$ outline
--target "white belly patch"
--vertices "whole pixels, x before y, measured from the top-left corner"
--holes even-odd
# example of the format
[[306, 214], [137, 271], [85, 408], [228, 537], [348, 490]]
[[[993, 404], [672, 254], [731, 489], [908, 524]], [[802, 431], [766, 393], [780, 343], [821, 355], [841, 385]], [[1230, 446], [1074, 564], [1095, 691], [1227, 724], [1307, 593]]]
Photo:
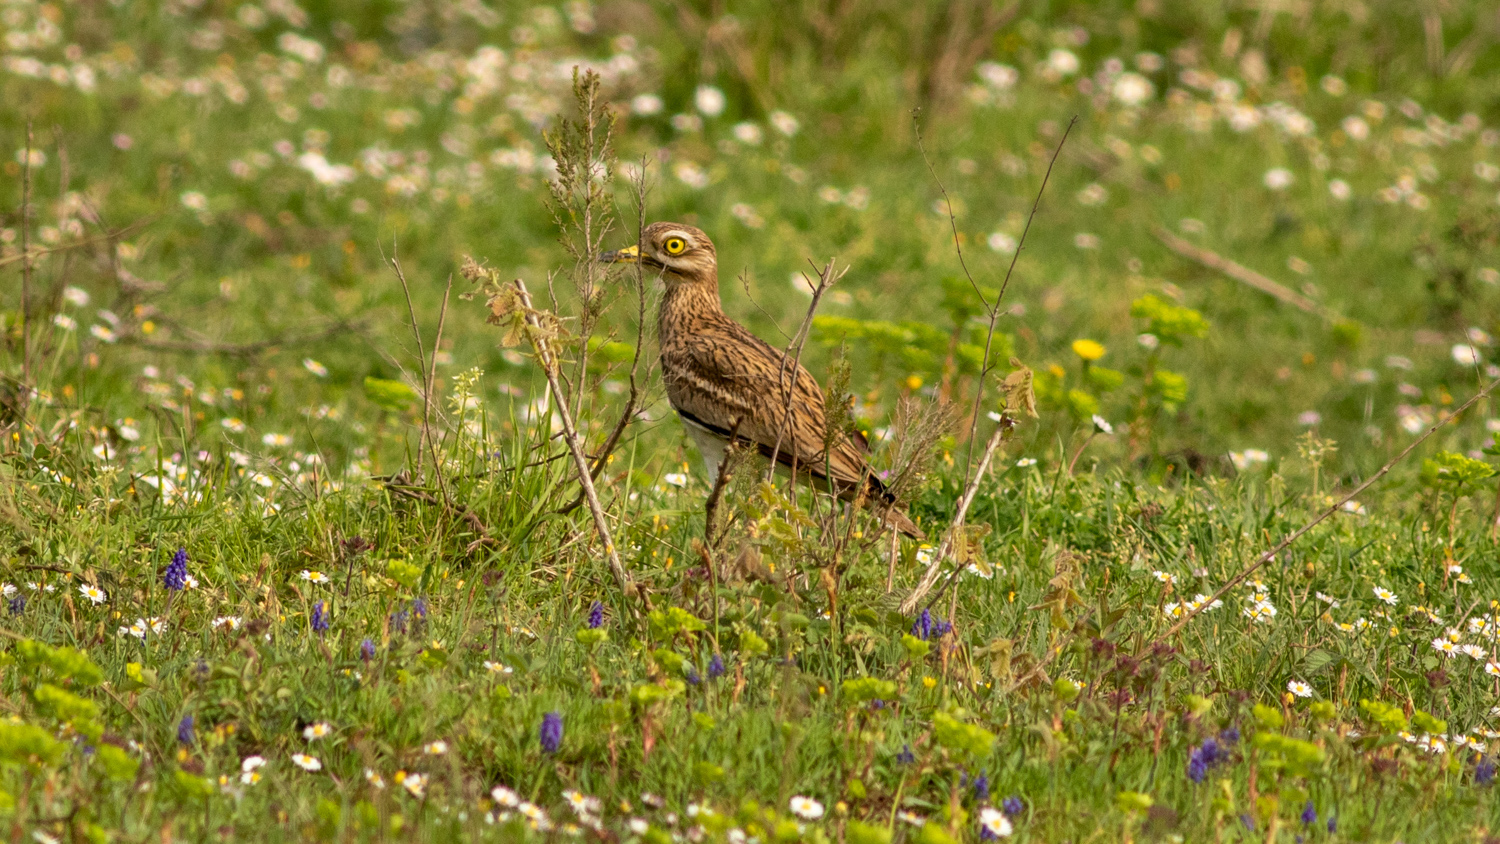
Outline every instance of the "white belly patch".
[[717, 483], [719, 466], [722, 462], [727, 440], [716, 433], [696, 424], [684, 417], [679, 416], [693, 442], [703, 459], [711, 487]]

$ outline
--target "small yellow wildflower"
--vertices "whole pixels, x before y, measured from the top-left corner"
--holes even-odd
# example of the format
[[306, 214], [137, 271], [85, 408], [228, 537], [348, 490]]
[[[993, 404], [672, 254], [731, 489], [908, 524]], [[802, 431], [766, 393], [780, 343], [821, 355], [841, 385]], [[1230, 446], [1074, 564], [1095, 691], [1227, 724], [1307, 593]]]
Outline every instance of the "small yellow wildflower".
[[1078, 339], [1071, 344], [1071, 348], [1078, 357], [1087, 362], [1093, 362], [1103, 357], [1106, 352], [1106, 348], [1096, 341], [1088, 339]]

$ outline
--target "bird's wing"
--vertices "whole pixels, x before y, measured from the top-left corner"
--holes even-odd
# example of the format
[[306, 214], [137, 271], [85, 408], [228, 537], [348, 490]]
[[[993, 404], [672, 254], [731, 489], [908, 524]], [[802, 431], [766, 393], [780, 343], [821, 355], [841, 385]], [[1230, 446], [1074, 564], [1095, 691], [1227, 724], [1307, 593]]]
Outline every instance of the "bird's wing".
[[814, 377], [798, 364], [794, 370], [785, 355], [727, 319], [710, 330], [679, 338], [662, 352], [662, 368], [669, 398], [675, 410], [691, 421], [726, 437], [734, 430], [739, 438], [753, 443], [767, 456], [775, 452], [779, 463], [792, 463], [819, 478], [828, 477], [839, 490], [856, 485], [868, 470], [864, 455], [867, 445], [840, 435], [827, 456], [824, 452], [826, 416], [823, 394]]

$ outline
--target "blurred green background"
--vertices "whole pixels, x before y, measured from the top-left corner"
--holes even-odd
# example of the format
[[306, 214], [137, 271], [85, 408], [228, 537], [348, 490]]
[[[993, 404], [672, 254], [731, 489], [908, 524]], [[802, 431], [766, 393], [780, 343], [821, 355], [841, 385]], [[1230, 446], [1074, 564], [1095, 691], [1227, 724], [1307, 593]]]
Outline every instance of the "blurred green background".
[[[550, 162], [542, 133], [569, 111], [572, 68], [596, 69], [615, 110], [621, 220], [611, 242], [628, 243], [635, 224], [624, 175], [646, 162], [649, 217], [699, 224], [717, 241], [726, 309], [775, 344], [796, 328], [809, 302], [796, 275], [833, 256], [853, 269], [824, 304], [806, 362], [821, 378], [832, 350], [846, 344], [867, 428], [884, 427], [895, 397], [916, 390], [969, 398], [985, 321], [953, 247], [951, 209], [969, 271], [983, 289], [999, 288], [1054, 147], [1076, 117], [1004, 298], [998, 350], [1038, 370], [1043, 422], [1026, 430], [1028, 453], [1067, 452], [1100, 416], [1122, 430], [1089, 451], [1102, 460], [1231, 472], [1228, 451], [1283, 457], [1306, 428], [1339, 441], [1339, 471], [1367, 472], [1494, 372], [1497, 285], [1497, 17], [1485, 4], [1310, 2], [1290, 7], [1156, 0], [1127, 3], [563, 3], [6, 3], [0, 123], [7, 145], [0, 194], [7, 374], [20, 372], [19, 222], [26, 123], [34, 126], [32, 239], [53, 251], [35, 267], [32, 308], [47, 395], [108, 425], [153, 428], [164, 401], [202, 427], [193, 436], [245, 445], [304, 423], [294, 411], [309, 408], [359, 422], [322, 431], [321, 448], [363, 460], [380, 412], [362, 393], [364, 377], [398, 378], [416, 368], [400, 285], [381, 257], [398, 254], [411, 280], [418, 322], [432, 336], [445, 281], [467, 253], [538, 285], [567, 262], [544, 202]], [[446, 323], [442, 375], [482, 367], [485, 396], [534, 394], [539, 384], [529, 363], [504, 355], [473, 304], [454, 303]], [[1171, 252], [1155, 234], [1159, 228], [1261, 273], [1316, 304], [1309, 314]], [[1201, 313], [1208, 331], [1151, 349], [1131, 304], [1145, 296]], [[1487, 409], [1441, 436], [1447, 448], [1469, 452], [1488, 442]], [[635, 308], [626, 289], [615, 291], [603, 334], [630, 342]], [[683, 440], [675, 425], [646, 429], [670, 466]], [[1072, 348], [1079, 338], [1103, 344], [1103, 356], [1085, 362]], [[657, 387], [651, 413], [667, 410]]]

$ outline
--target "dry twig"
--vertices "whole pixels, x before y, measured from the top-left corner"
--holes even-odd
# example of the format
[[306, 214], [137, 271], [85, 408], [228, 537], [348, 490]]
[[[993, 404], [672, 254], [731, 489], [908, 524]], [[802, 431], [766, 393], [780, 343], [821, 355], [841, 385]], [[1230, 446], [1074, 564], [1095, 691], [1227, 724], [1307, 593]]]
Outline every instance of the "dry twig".
[[230, 343], [203, 339], [146, 341], [133, 334], [121, 338], [121, 342], [156, 351], [189, 354], [218, 354], [236, 357], [250, 357], [275, 348], [312, 344], [341, 334], [362, 331], [365, 327], [362, 322], [348, 322], [340, 321], [318, 331], [306, 334], [285, 334], [262, 340], [244, 343]]
[[1196, 608], [1188, 612], [1164, 634], [1155, 641], [1153, 645], [1163, 642], [1175, 635], [1191, 620], [1316, 526], [1342, 509], [1348, 502], [1352, 501], [1404, 460], [1418, 447], [1444, 426], [1458, 418], [1467, 410], [1489, 395], [1500, 383], [1499, 379], [1489, 384], [1454, 411], [1452, 415], [1437, 422], [1379, 469], [1375, 474], [1303, 526], [1287, 536], [1227, 582]]
[[1284, 302], [1330, 322], [1338, 321], [1338, 316], [1324, 306], [1288, 288], [1265, 276], [1213, 251], [1196, 245], [1158, 226], [1154, 233], [1168, 248], [1182, 256]]
[[26, 137], [22, 175], [21, 230], [20, 234], [22, 261], [21, 331], [23, 367], [23, 380], [27, 389], [31, 388], [30, 299], [32, 280], [32, 265], [30, 245], [31, 185], [31, 166], [33, 142], [33, 124], [28, 120], [26, 127]]
[[[628, 379], [628, 393], [625, 406], [594, 459], [589, 478], [597, 480], [627, 427], [639, 410], [640, 390], [637, 378], [646, 330], [648, 287], [645, 277], [645, 268], [639, 261], [632, 265], [638, 305], [636, 339]], [[648, 190], [647, 178], [647, 157], [642, 157], [640, 175], [632, 180], [637, 217], [637, 248], [641, 247], [646, 226], [645, 207]], [[557, 514], [566, 514], [581, 506], [584, 500], [584, 494], [581, 489], [578, 496], [567, 505], [557, 510]]]
[[[776, 442], [771, 452], [767, 480], [774, 478], [780, 451], [793, 411], [801, 354], [810, 330], [814, 316], [823, 294], [848, 272], [848, 266], [835, 272], [835, 259], [831, 259], [818, 273], [818, 283], [812, 293], [812, 298], [803, 321], [783, 358], [777, 381], [785, 391], [783, 414], [778, 430]], [[794, 434], [792, 449], [795, 455], [797, 445]], [[792, 462], [793, 466], [793, 483], [795, 486], [795, 457]], [[809, 264], [816, 268], [809, 258]]]
[[951, 547], [953, 539], [961, 528], [969, 505], [1007, 428], [1002, 424], [988, 441], [977, 471], [971, 478], [970, 470], [986, 379], [993, 366], [990, 360], [993, 338], [1001, 312], [1000, 307], [1007, 289], [1056, 161], [1077, 119], [1076, 115], [1069, 123], [1053, 153], [1000, 289], [993, 303], [987, 301], [970, 273], [963, 258], [960, 239], [948, 194], [921, 145], [920, 130], [917, 126], [917, 145], [947, 204], [954, 242], [963, 270], [972, 287], [985, 305], [989, 319], [982, 363], [971, 413], [968, 451], [965, 474], [965, 493], [958, 511], [937, 552], [933, 556], [916, 589], [901, 604], [899, 609], [904, 615], [912, 612], [936, 581], [942, 564]]
[[533, 329], [531, 340], [552, 394], [556, 409], [562, 423], [564, 440], [573, 457], [579, 481], [609, 564], [619, 586], [627, 598], [637, 598], [649, 609], [649, 599], [637, 586], [624, 567], [613, 539], [610, 528], [595, 488], [588, 459], [575, 426], [565, 393], [559, 379], [558, 370], [560, 365], [543, 335], [543, 327], [532, 305], [529, 292], [521, 279], [515, 279], [513, 283], [527, 324]]
[[902, 614], [910, 614], [931, 589], [940, 574], [940, 565], [950, 551], [955, 538], [962, 529], [966, 515], [995, 452], [1008, 429], [1003, 426], [997, 426], [987, 443], [977, 471], [967, 486], [954, 519], [917, 586], [900, 605], [899, 610]]

